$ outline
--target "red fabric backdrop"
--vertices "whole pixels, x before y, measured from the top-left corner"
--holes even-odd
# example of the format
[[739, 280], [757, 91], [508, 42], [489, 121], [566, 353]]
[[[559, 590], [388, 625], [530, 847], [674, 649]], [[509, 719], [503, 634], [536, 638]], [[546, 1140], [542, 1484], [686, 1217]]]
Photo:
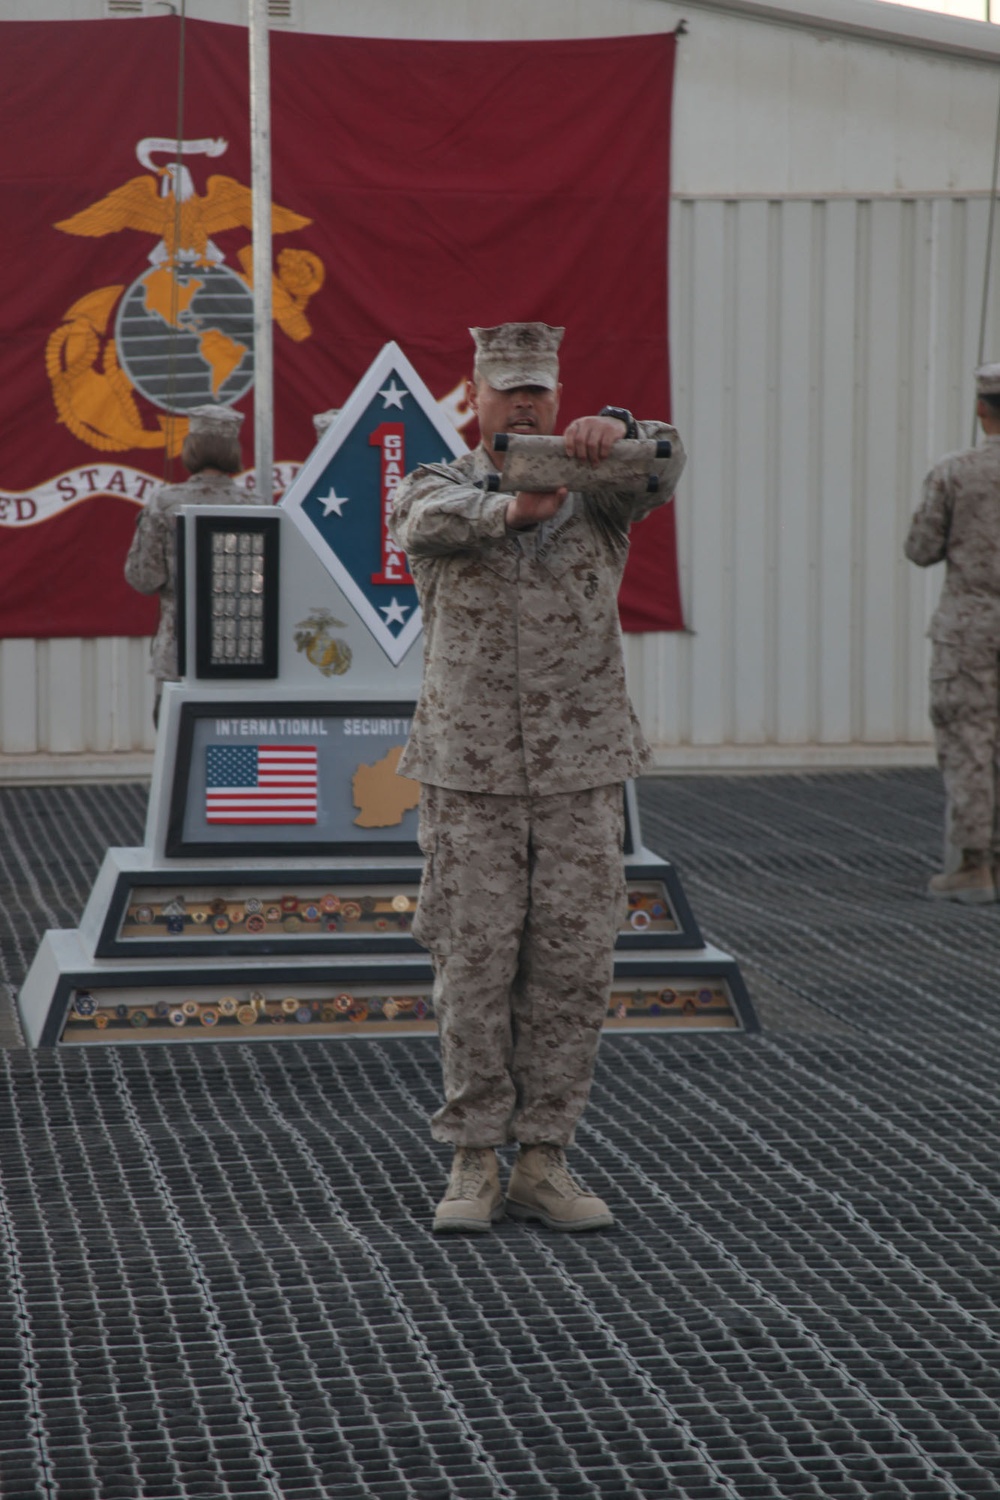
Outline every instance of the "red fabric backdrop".
[[[645, 416], [667, 416], [667, 223], [674, 38], [662, 36], [520, 43], [412, 42], [272, 33], [273, 200], [310, 223], [274, 235], [275, 265], [290, 250], [288, 288], [294, 298], [302, 266], [323, 269], [282, 327], [275, 325], [275, 456], [279, 463], [301, 462], [313, 444], [312, 414], [343, 401], [386, 340], [396, 339], [439, 399], [453, 392], [470, 365], [469, 326], [532, 319], [565, 325], [563, 420], [616, 403]], [[137, 224], [133, 199], [120, 226], [85, 235], [55, 228], [138, 178], [159, 181], [135, 156], [141, 139], [176, 139], [180, 21], [167, 17], [142, 21], [2, 23], [0, 59], [0, 188], [4, 249], [0, 292], [2, 428], [0, 451], [0, 636], [149, 634], [156, 607], [124, 584], [121, 568], [140, 501], [166, 473], [184, 474], [164, 453], [159, 408], [135, 386], [115, 344], [115, 320], [133, 282], [148, 270], [157, 232]], [[243, 28], [187, 22], [183, 139], [226, 138], [223, 154], [184, 156], [195, 190], [203, 196], [212, 173], [249, 185], [248, 48]], [[681, 629], [672, 506], [637, 528], [621, 602], [626, 630]], [[251, 236], [238, 223], [209, 236], [237, 273]], [[252, 464], [252, 390], [235, 403], [246, 412], [244, 456]], [[163, 167], [176, 153], [161, 149], [153, 165]]]

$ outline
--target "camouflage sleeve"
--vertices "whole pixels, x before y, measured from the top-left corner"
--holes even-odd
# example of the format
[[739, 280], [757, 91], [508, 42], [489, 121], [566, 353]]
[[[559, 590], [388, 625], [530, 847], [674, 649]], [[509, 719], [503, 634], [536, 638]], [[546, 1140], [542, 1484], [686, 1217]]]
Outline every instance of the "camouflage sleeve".
[[390, 528], [393, 538], [411, 558], [439, 556], [457, 552], [475, 552], [485, 544], [506, 536], [505, 513], [511, 497], [507, 494], [489, 494], [446, 467], [437, 465], [419, 468], [405, 478], [395, 492]]
[[151, 502], [138, 514], [135, 532], [126, 560], [124, 570], [126, 580], [136, 590], [145, 594], [155, 593], [168, 582], [167, 535], [168, 518]]
[[681, 440], [675, 428], [663, 422], [648, 420], [637, 422], [638, 437], [650, 439], [669, 439], [672, 445], [672, 453], [659, 489], [651, 493], [612, 491], [599, 491], [591, 497], [596, 507], [605, 519], [625, 530], [631, 525], [671, 499], [675, 491], [686, 462], [686, 454]]
[[930, 566], [946, 558], [952, 511], [947, 465], [939, 465], [928, 474], [924, 482], [924, 495], [922, 503], [914, 514], [904, 546], [905, 556], [920, 567]]

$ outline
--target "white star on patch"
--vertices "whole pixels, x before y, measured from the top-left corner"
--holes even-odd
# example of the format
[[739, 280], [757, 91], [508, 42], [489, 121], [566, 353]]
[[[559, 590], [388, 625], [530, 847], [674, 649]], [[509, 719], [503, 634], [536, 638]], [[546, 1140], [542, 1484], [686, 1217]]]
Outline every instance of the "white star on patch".
[[383, 399], [384, 408], [397, 407], [402, 410], [403, 401], [410, 393], [404, 389], [397, 387], [393, 376], [388, 387], [377, 392]]
[[411, 607], [402, 605], [394, 597], [388, 606], [380, 606], [380, 611], [386, 616], [386, 625], [399, 624], [405, 624], [405, 615]]
[[349, 497], [338, 497], [333, 486], [325, 497], [317, 495], [317, 499], [324, 508], [324, 517], [328, 517], [334, 511], [339, 518], [342, 514], [342, 507], [349, 502]]

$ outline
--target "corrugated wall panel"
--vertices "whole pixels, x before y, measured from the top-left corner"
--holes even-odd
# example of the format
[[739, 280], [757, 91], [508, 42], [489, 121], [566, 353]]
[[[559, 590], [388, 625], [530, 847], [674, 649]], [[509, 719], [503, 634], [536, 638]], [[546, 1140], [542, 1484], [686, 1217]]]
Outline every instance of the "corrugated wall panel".
[[733, 415], [733, 442], [728, 444], [727, 493], [734, 494], [739, 485], [740, 505], [730, 507], [731, 554], [730, 559], [730, 648], [732, 655], [732, 691], [727, 730], [732, 742], [758, 744], [766, 742], [770, 646], [769, 611], [767, 607], [770, 552], [768, 514], [768, 388], [758, 351], [766, 347], [769, 208], [765, 202], [727, 205], [728, 243], [732, 269], [726, 292], [732, 302], [731, 341], [727, 354], [726, 403]]
[[852, 737], [852, 630], [844, 625], [853, 619], [855, 572], [852, 542], [854, 528], [852, 475], [855, 420], [855, 395], [853, 375], [853, 339], [842, 336], [845, 326], [850, 327], [856, 296], [857, 273], [856, 248], [858, 205], [847, 200], [815, 207], [821, 222], [822, 270], [819, 298], [820, 339], [818, 404], [821, 418], [815, 458], [818, 471], [817, 610], [817, 681], [814, 695], [817, 739], [829, 745], [849, 743]]
[[[900, 547], [927, 467], [942, 453], [969, 443], [972, 415], [971, 372], [977, 358], [988, 205], [984, 200], [691, 200], [675, 204], [672, 275], [675, 418], [693, 453], [677, 499], [683, 586], [691, 634], [666, 647], [653, 637], [629, 644], [629, 670], [641, 718], [659, 746], [917, 746], [927, 743], [925, 627], [940, 584], [940, 569], [926, 575], [905, 562]], [[990, 308], [986, 357], [1000, 354], [996, 298]]]
[[0, 640], [0, 755], [109, 755], [151, 750], [155, 741], [152, 723], [153, 684], [148, 672], [148, 641], [144, 639], [105, 638], [38, 641], [14, 639]]
[[815, 633], [811, 628], [810, 591], [810, 537], [815, 497], [810, 493], [811, 393], [811, 346], [814, 335], [814, 305], [812, 295], [811, 203], [801, 201], [788, 204], [775, 227], [777, 235], [774, 263], [776, 273], [775, 302], [775, 450], [777, 525], [775, 532], [775, 675], [777, 695], [774, 737], [780, 743], [799, 744], [811, 738], [808, 717]]

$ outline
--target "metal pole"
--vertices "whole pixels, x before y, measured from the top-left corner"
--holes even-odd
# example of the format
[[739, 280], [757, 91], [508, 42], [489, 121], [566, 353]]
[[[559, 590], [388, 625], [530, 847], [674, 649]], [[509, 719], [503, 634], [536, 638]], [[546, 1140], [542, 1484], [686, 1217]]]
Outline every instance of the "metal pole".
[[256, 492], [273, 502], [273, 388], [272, 284], [270, 102], [268, 22], [268, 0], [249, 0], [252, 220], [254, 327], [254, 417]]
[[[1000, 167], [1000, 102], [998, 102], [998, 109], [995, 135], [985, 262], [977, 365], [984, 363], [985, 353], [986, 331], [995, 215], [997, 195], [997, 178]], [[974, 408], [972, 426], [972, 445], [975, 445], [978, 434], [978, 421]]]

